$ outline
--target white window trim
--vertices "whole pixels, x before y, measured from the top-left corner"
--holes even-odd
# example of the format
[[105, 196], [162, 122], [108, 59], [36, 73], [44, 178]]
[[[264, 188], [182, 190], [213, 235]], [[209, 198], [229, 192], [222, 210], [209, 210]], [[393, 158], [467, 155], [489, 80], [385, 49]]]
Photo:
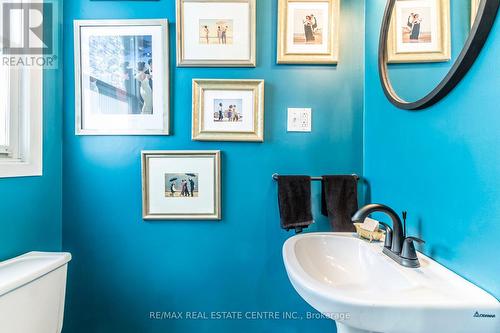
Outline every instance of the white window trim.
[[[5, 135], [8, 140], [7, 145], [0, 145], [0, 158], [4, 158], [8, 157], [11, 152], [12, 146], [13, 145], [12, 138], [12, 133], [11, 129], [12, 125], [12, 116], [11, 112], [6, 112], [5, 119], [5, 123], [2, 122], [1, 126], [6, 128], [1, 129], [5, 131]], [[11, 71], [7, 71], [7, 78], [1, 77], [0, 79], [6, 82], [6, 87], [3, 88], [12, 94], [11, 83], [12, 76]], [[3, 106], [8, 110], [12, 109], [11, 108], [11, 101], [7, 99], [7, 105]], [[2, 73], [6, 72], [4, 67]]]
[[[15, 79], [10, 82], [12, 88], [16, 89], [13, 93], [14, 99], [10, 101], [10, 114], [17, 118], [11, 126], [15, 126], [19, 129], [17, 138], [12, 139], [16, 141], [15, 148], [17, 151], [12, 152], [13, 158], [0, 158], [0, 178], [38, 176], [42, 176], [43, 172], [43, 67], [33, 66], [29, 67], [21, 67], [11, 70]], [[26, 2], [26, 0], [19, 0], [19, 2]]]
[[19, 98], [18, 112], [20, 123], [20, 135], [24, 136], [19, 140], [20, 144], [19, 150], [21, 159], [12, 159], [6, 158], [0, 159], [0, 178], [35, 176], [42, 176], [43, 172], [43, 69], [39, 67], [31, 67], [20, 70], [20, 82], [21, 82]]
[[8, 143], [4, 146], [0, 146], [0, 159], [7, 161], [14, 161], [14, 157], [19, 156], [19, 145], [20, 141], [19, 132], [20, 127], [18, 122], [20, 113], [18, 105], [20, 86], [19, 87], [21, 74], [18, 70], [7, 67], [6, 70], [8, 77], [1, 79], [6, 83], [6, 87], [2, 88], [7, 91], [8, 96], [6, 108], [7, 108], [6, 118], [5, 126], [6, 136], [8, 139]]

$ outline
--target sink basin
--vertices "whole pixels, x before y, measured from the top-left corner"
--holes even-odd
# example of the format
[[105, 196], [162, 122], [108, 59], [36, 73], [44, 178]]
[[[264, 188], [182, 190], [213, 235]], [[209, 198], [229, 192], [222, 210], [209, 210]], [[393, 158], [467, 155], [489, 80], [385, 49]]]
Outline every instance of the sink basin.
[[417, 254], [422, 267], [416, 269], [402, 267], [382, 253], [382, 243], [369, 243], [350, 233], [311, 233], [295, 236], [287, 240], [283, 247], [283, 258], [290, 281], [300, 296], [317, 310], [329, 318], [336, 320], [339, 333], [369, 332], [394, 333], [500, 333], [500, 304], [496, 298], [421, 253]]

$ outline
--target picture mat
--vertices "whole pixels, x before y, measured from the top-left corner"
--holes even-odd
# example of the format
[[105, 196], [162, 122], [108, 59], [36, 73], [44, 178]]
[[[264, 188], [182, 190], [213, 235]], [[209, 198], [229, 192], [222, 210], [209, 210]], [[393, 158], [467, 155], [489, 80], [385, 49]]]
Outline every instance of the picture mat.
[[[148, 196], [149, 202], [148, 212], [152, 215], [179, 215], [212, 214], [216, 213], [215, 200], [216, 185], [215, 182], [215, 157], [173, 157], [163, 156], [161, 157], [148, 158], [149, 168]], [[165, 197], [165, 174], [173, 174], [184, 173], [187, 169], [189, 173], [199, 174], [198, 185], [198, 197], [178, 198], [174, 200], [170, 197]]]
[[[255, 127], [254, 102], [254, 90], [203, 90], [203, 125], [202, 132], [253, 132]], [[241, 112], [243, 115], [243, 122], [214, 122], [213, 112], [214, 104], [216, 99], [242, 99], [242, 108]]]
[[[94, 27], [81, 27], [81, 63], [82, 125], [82, 130], [155, 130], [162, 131], [166, 126], [164, 105], [166, 81], [166, 75], [161, 73], [166, 73], [164, 53], [165, 48], [163, 36], [163, 30], [161, 26], [133, 26], [107, 27], [98, 26]], [[152, 54], [154, 73], [160, 73], [154, 76], [153, 107], [153, 115], [127, 114], [118, 115], [114, 114], [101, 114], [97, 113], [89, 107], [91, 104], [91, 91], [83, 80], [90, 73], [89, 44], [90, 36], [144, 36], [147, 35], [152, 36]]]
[[[251, 58], [251, 36], [250, 3], [213, 3], [183, 2], [183, 34], [184, 56], [185, 60], [247, 60]], [[232, 44], [212, 44], [208, 45], [199, 43], [200, 32], [199, 31], [199, 24], [200, 20], [212, 18], [233, 20]]]
[[[330, 15], [329, 7], [329, 3], [323, 2], [314, 3], [312, 2], [292, 2], [288, 4], [287, 10], [286, 45], [286, 53], [303, 54], [329, 53], [329, 42], [331, 38], [330, 34], [331, 26], [330, 26], [332, 18]], [[324, 22], [318, 22], [322, 28], [322, 44], [314, 44], [298, 45], [294, 44], [295, 18], [295, 11], [296, 9], [321, 11]]]
[[[441, 45], [440, 20], [438, 16], [438, 2], [434, 0], [422, 0], [418, 1], [397, 1], [396, 4], [396, 53], [414, 53], [437, 52], [441, 52]], [[403, 34], [402, 27], [406, 25], [408, 17], [402, 14], [404, 9], [421, 8], [424, 7], [430, 7], [431, 17], [426, 20], [430, 20], [431, 28], [431, 43], [403, 43]], [[424, 31], [427, 29], [423, 29], [420, 31]]]

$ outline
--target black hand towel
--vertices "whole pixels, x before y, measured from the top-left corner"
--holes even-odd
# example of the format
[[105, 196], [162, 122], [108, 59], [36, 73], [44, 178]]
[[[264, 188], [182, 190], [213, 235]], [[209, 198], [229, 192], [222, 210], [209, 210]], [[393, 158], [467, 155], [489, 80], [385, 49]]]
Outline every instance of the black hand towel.
[[308, 176], [280, 176], [278, 179], [278, 197], [281, 223], [281, 227], [286, 230], [294, 229], [299, 232], [302, 231], [302, 228], [307, 228], [313, 221], [311, 206], [311, 178]]
[[322, 214], [328, 217], [333, 231], [338, 232], [354, 232], [355, 228], [351, 219], [352, 217], [358, 209], [357, 179], [353, 176], [342, 176], [323, 176], [322, 185]]

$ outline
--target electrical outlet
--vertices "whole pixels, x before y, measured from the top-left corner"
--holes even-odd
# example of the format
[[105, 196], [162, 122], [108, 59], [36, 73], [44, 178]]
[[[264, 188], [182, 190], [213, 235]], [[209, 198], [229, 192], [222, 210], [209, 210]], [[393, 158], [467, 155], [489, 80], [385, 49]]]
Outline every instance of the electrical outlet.
[[288, 108], [288, 132], [312, 132], [312, 108]]

